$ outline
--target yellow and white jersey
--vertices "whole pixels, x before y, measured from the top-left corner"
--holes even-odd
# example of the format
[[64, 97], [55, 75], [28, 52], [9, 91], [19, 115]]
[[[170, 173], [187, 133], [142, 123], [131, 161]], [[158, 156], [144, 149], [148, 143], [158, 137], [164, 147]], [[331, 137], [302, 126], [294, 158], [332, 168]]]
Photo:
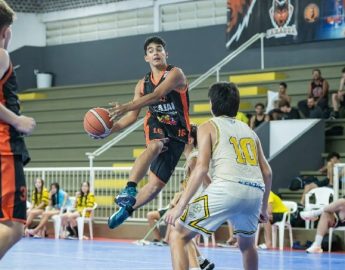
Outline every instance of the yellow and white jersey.
[[219, 117], [215, 117], [210, 120], [217, 132], [217, 139], [212, 150], [212, 176], [211, 178], [213, 182], [220, 181], [228, 181], [239, 182], [246, 185], [263, 187], [264, 185], [262, 174], [258, 161], [257, 147], [256, 142], [258, 139], [256, 133], [246, 124], [236, 119], [224, 116]]

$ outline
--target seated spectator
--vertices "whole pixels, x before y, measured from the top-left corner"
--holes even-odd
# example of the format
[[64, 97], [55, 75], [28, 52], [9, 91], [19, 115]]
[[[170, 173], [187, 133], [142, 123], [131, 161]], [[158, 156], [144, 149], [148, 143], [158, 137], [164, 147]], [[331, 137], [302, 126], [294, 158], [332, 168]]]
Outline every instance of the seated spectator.
[[288, 209], [277, 195], [271, 191], [269, 195], [268, 203], [268, 207], [267, 209], [269, 217], [269, 222], [263, 224], [264, 228], [264, 231], [265, 243], [259, 245], [259, 248], [263, 249], [267, 249], [272, 248], [272, 224], [275, 224], [274, 223], [282, 220], [284, 213], [288, 211]]
[[298, 110], [297, 109], [290, 106], [290, 102], [286, 100], [281, 100], [279, 103], [278, 108], [279, 106], [279, 111], [281, 112], [280, 117], [281, 120], [298, 119], [300, 119], [300, 115]]
[[316, 210], [306, 211], [302, 211], [300, 214], [303, 219], [308, 220], [315, 220], [321, 215], [317, 228], [317, 232], [313, 244], [305, 251], [308, 253], [322, 253], [323, 251], [321, 247], [322, 242], [323, 238], [328, 232], [329, 228], [333, 227], [334, 228], [342, 226], [345, 226], [345, 199], [338, 199], [338, 200], [328, 205], [323, 208]]
[[[345, 93], [344, 89], [345, 85], [345, 66], [342, 70], [342, 76], [340, 80], [340, 84], [339, 89], [337, 93], [332, 94], [332, 101], [333, 111], [332, 116], [335, 118], [339, 118], [339, 110], [342, 109], [340, 108], [345, 109], [345, 99], [344, 97]], [[344, 117], [344, 115], [341, 116]]]
[[[90, 186], [89, 182], [83, 182], [80, 191], [76, 193], [75, 207], [75, 211], [66, 213], [62, 215], [61, 219], [61, 223], [63, 227], [66, 227], [67, 231], [67, 233], [66, 238], [71, 239], [78, 239], [78, 235], [77, 218], [82, 216], [83, 210], [86, 208], [93, 208], [93, 207], [95, 203], [95, 199], [94, 195], [90, 190]], [[85, 217], [89, 217], [91, 212], [87, 212], [85, 216]]]
[[[301, 112], [305, 118], [326, 118], [328, 111], [328, 97], [329, 85], [326, 79], [322, 78], [320, 69], [314, 69], [312, 73], [313, 77], [309, 85], [308, 94], [307, 100], [303, 100], [298, 103], [298, 107]], [[312, 111], [317, 108], [320, 108], [321, 116], [319, 114], [315, 115], [311, 115]]]
[[250, 127], [253, 129], [257, 128], [260, 124], [266, 121], [269, 121], [269, 117], [264, 112], [264, 108], [265, 108], [264, 104], [260, 103], [257, 103], [255, 106], [255, 115], [253, 115], [250, 119]]
[[32, 229], [26, 230], [26, 234], [29, 236], [33, 236], [36, 238], [40, 238], [45, 236], [44, 233], [44, 229], [48, 222], [49, 218], [53, 217], [52, 216], [60, 214], [60, 210], [64, 208], [68, 203], [68, 194], [61, 189], [58, 183], [52, 183], [50, 187], [49, 198], [49, 204], [48, 208], [42, 215], [41, 221], [40, 222], [38, 226], [34, 229]]
[[320, 172], [325, 173], [326, 173], [327, 177], [323, 180], [319, 180], [315, 177], [308, 177], [309, 181], [306, 181], [304, 185], [304, 189], [300, 203], [304, 206], [305, 199], [305, 195], [311, 190], [320, 187], [329, 186], [333, 186], [333, 180], [334, 176], [333, 175], [333, 171], [334, 165], [340, 162], [340, 157], [339, 153], [335, 152], [331, 152], [327, 157], [327, 164], [319, 170]]
[[30, 207], [27, 211], [27, 220], [24, 229], [29, 228], [32, 223], [33, 219], [37, 217], [43, 213], [48, 205], [49, 201], [49, 194], [48, 190], [44, 187], [44, 183], [43, 179], [39, 178], [38, 177], [35, 181], [35, 187], [32, 193], [32, 202]]
[[279, 89], [278, 93], [277, 93], [270, 98], [268, 94], [268, 101], [266, 111], [270, 118], [270, 120], [280, 120], [281, 118], [281, 112], [279, 108], [279, 103], [282, 101], [287, 101], [291, 104], [291, 98], [287, 93], [287, 85], [284, 81], [279, 84]]

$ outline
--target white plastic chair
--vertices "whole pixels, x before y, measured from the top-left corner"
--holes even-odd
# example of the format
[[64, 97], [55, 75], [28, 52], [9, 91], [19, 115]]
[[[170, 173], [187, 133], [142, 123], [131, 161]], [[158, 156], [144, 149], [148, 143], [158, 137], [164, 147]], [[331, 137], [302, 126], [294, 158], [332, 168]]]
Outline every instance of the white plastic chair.
[[334, 230], [335, 231], [343, 231], [345, 235], [345, 226], [340, 226], [342, 227], [332, 228], [333, 227], [329, 228], [329, 235], [328, 242], [329, 240], [328, 252], [331, 252], [332, 238]]
[[[76, 198], [74, 197], [69, 197], [69, 201], [67, 205], [63, 208], [60, 209], [60, 213], [57, 215], [52, 216], [53, 223], [54, 227], [54, 231], [55, 239], [59, 239], [62, 233], [62, 229], [63, 229], [61, 225], [61, 217], [64, 213], [69, 212], [71, 212], [74, 208]], [[66, 209], [66, 212], [65, 211]]]
[[[329, 203], [331, 195], [334, 196], [334, 190], [330, 188], [326, 187], [319, 187], [321, 188], [316, 188], [309, 191], [305, 196], [305, 206], [304, 211], [309, 211], [315, 209], [319, 209], [324, 206], [329, 205]], [[307, 229], [314, 228], [314, 221], [311, 222], [311, 227], [310, 225], [310, 221], [306, 219], [305, 224], [305, 228]], [[310, 203], [310, 198], [314, 195], [315, 197], [315, 203]]]
[[[94, 212], [97, 207], [97, 203], [94, 203], [94, 206], [91, 208], [84, 208], [82, 214], [82, 216], [77, 218], [78, 230], [79, 240], [83, 240], [84, 230], [84, 224], [87, 223], [89, 224], [89, 227], [90, 239], [93, 239], [93, 224], [92, 224], [94, 217]], [[87, 213], [90, 212], [90, 216], [89, 217], [85, 217], [86, 213]]]
[[293, 243], [292, 227], [290, 223], [290, 215], [296, 212], [298, 207], [296, 202], [290, 201], [283, 201], [284, 205], [290, 210], [288, 212], [284, 213], [282, 220], [274, 223], [273, 225], [272, 223], [272, 244], [273, 248], [276, 248], [277, 228], [279, 231], [279, 249], [283, 251], [284, 241], [284, 236], [285, 228], [289, 229], [290, 246], [292, 249]]

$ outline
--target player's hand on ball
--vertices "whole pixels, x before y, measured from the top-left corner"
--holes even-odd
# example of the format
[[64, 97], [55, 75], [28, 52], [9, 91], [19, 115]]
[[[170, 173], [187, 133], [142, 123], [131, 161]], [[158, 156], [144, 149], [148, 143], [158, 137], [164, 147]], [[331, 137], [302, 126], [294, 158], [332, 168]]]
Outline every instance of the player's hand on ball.
[[113, 106], [107, 111], [109, 111], [109, 115], [111, 120], [113, 121], [117, 121], [120, 118], [127, 112], [128, 112], [128, 105], [124, 104], [120, 104], [117, 102], [112, 102], [108, 104], [111, 106]]
[[183, 211], [184, 210], [179, 208], [181, 207], [174, 207], [173, 209], [169, 210], [168, 209], [167, 215], [165, 219], [165, 221], [167, 224], [171, 224], [171, 225], [175, 226], [175, 223], [178, 218], [182, 215]]
[[36, 126], [36, 123], [34, 119], [30, 117], [28, 117], [21, 115], [22, 116], [18, 116], [16, 121], [13, 126], [14, 126], [16, 130], [25, 134], [26, 135], [30, 135]]

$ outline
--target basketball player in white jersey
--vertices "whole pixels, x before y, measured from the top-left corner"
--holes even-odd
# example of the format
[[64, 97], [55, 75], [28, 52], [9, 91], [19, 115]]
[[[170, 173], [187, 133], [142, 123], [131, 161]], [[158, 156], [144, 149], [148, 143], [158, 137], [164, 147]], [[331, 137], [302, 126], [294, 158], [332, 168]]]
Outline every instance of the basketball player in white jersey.
[[[176, 207], [168, 212], [166, 219], [167, 223], [176, 225], [171, 235], [171, 253], [174, 270], [188, 270], [188, 258], [185, 248], [190, 240], [198, 233], [210, 235], [226, 220], [230, 220], [233, 226], [243, 258], [243, 267], [247, 270], [258, 269], [258, 257], [254, 241], [258, 222], [267, 222], [268, 218], [267, 209], [268, 198], [271, 187], [271, 169], [265, 157], [258, 137], [247, 125], [235, 119], [239, 106], [240, 101], [238, 89], [234, 84], [223, 82], [212, 85], [209, 91], [209, 97], [211, 102], [213, 118], [201, 126], [198, 131], [198, 140], [199, 152], [196, 166], [192, 173], [184, 192]], [[189, 203], [193, 195], [201, 184], [202, 180], [208, 172], [210, 160], [212, 164], [211, 184], [199, 196]]]

